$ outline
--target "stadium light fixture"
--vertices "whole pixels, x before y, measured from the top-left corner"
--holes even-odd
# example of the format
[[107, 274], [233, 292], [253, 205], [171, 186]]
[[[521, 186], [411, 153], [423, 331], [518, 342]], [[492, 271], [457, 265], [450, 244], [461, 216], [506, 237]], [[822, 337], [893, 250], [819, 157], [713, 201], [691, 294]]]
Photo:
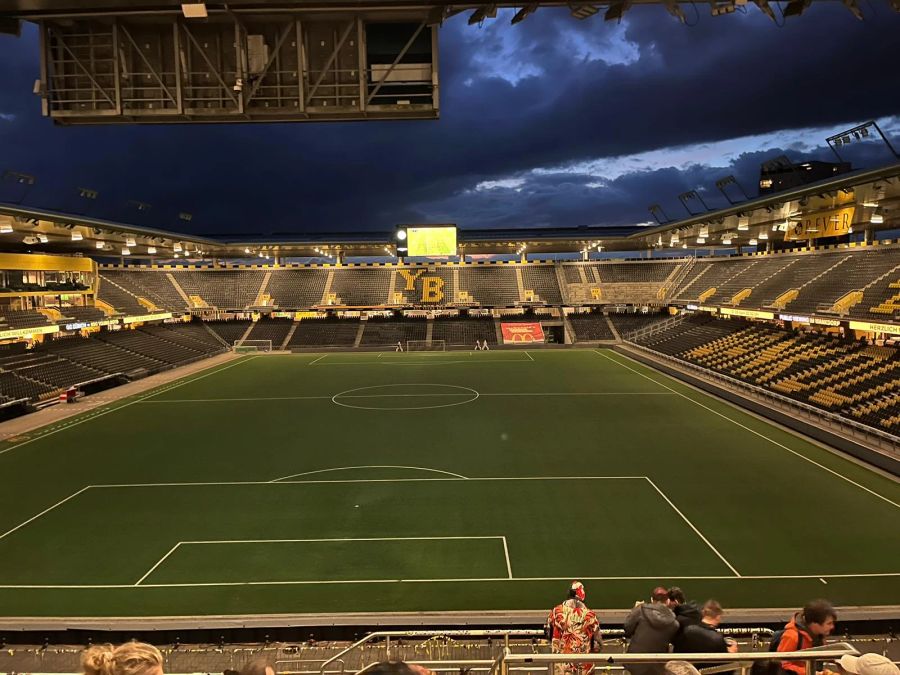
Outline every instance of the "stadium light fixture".
[[756, 246], [758, 243], [757, 239], [753, 238], [752, 237], [749, 241], [749, 245], [754, 246]]
[[697, 240], [697, 244], [705, 244], [706, 242], [706, 238], [702, 236], [698, 236], [696, 242]]
[[251, 252], [251, 251], [249, 247], [245, 247], [244, 252], [246, 254], [250, 254]]
[[727, 246], [731, 245], [732, 241], [733, 240], [729, 237], [723, 237], [722, 242], [723, 244]]
[[147, 253], [151, 255], [158, 253], [156, 247], [152, 246], [149, 246], [147, 249]]
[[517, 12], [514, 16], [511, 21], [511, 25], [517, 24], [524, 20], [525, 18], [536, 11], [538, 7], [538, 3], [530, 3], [525, 6]]
[[176, 252], [181, 252], [183, 251], [183, 247], [181, 243], [176, 241], [173, 245], [173, 251]]
[[105, 245], [103, 241], [102, 241], [97, 240], [95, 244], [95, 248], [99, 250], [103, 249]]
[[48, 243], [49, 239], [47, 235], [42, 233], [37, 233], [37, 237], [40, 243]]
[[79, 241], [83, 240], [83, 235], [79, 232], [74, 230], [71, 234], [71, 240], [74, 241]]
[[126, 247], [135, 247], [136, 245], [136, 241], [134, 237], [127, 237], [126, 240]]
[[207, 8], [204, 2], [194, 2], [190, 3], [182, 3], [181, 5], [183, 16], [188, 19], [193, 19], [208, 18], [208, 13]]
[[3, 223], [5, 224], [0, 225], [0, 234], [6, 234], [11, 233], [14, 231], [12, 226], [7, 223]]
[[758, 236], [759, 240], [767, 240], [769, 239], [769, 235], [767, 231], [763, 230], [763, 232], [762, 230]]
[[405, 229], [399, 229], [396, 233], [396, 238], [400, 241], [404, 241], [407, 237], [407, 233]]
[[738, 221], [737, 229], [740, 231], [748, 231], [749, 229], [750, 218], [747, 216], [739, 216]]
[[870, 223], [875, 224], [883, 224], [884, 220], [884, 217], [880, 209], [876, 209], [870, 217]]
[[130, 255], [131, 253], [130, 249], [126, 247], [121, 249], [121, 254], [124, 256]]

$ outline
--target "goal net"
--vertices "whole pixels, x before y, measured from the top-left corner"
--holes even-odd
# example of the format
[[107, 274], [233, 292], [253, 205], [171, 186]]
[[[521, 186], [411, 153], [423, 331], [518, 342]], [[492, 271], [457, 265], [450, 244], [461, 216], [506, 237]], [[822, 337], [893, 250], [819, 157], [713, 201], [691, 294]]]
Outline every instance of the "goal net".
[[238, 353], [257, 352], [272, 352], [272, 340], [252, 339], [246, 339], [244, 340], [234, 340], [233, 350]]
[[440, 340], [432, 340], [430, 343], [426, 340], [407, 340], [406, 345], [406, 351], [409, 352], [434, 351], [446, 351], [446, 345], [445, 340], [438, 339]]

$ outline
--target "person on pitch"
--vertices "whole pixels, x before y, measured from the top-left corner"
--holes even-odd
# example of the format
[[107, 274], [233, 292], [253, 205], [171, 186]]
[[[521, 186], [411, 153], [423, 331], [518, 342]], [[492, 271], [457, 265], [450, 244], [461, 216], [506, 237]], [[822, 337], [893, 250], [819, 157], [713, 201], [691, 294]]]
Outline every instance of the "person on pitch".
[[[549, 615], [545, 630], [551, 642], [552, 653], [573, 654], [598, 653], [602, 644], [599, 621], [595, 612], [586, 606], [584, 585], [579, 581], [573, 581], [566, 600], [552, 609]], [[588, 675], [593, 669], [593, 664], [557, 664], [555, 668], [556, 675]]]

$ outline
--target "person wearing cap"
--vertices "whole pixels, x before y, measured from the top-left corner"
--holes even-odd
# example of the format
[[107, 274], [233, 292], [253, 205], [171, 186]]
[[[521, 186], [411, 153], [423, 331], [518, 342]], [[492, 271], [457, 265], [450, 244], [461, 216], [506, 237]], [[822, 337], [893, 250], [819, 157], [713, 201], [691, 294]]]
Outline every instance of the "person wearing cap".
[[839, 663], [842, 670], [852, 675], [900, 675], [900, 668], [888, 658], [880, 654], [872, 653], [867, 653], [860, 656], [845, 655], [840, 658]]
[[[801, 612], [797, 613], [786, 626], [778, 643], [776, 652], [792, 652], [823, 645], [825, 639], [834, 629], [837, 616], [834, 607], [826, 600], [819, 599], [808, 602]], [[782, 675], [805, 675], [806, 671], [805, 664], [801, 661], [783, 661], [781, 665]]]
[[[566, 600], [552, 609], [547, 620], [546, 631], [551, 642], [552, 653], [573, 654], [583, 654], [599, 652], [601, 644], [600, 624], [595, 612], [585, 605], [585, 589], [581, 582], [573, 580]], [[558, 674], [588, 675], [593, 669], [593, 664], [557, 664], [554, 671]]]
[[[624, 624], [624, 632], [629, 641], [627, 653], [668, 653], [669, 643], [678, 631], [679, 625], [674, 613], [667, 605], [669, 599], [668, 590], [663, 587], [658, 587], [653, 590], [650, 603], [638, 602], [627, 617]], [[627, 670], [632, 675], [664, 675], [665, 669], [663, 663], [646, 663], [644, 664], [627, 664]]]

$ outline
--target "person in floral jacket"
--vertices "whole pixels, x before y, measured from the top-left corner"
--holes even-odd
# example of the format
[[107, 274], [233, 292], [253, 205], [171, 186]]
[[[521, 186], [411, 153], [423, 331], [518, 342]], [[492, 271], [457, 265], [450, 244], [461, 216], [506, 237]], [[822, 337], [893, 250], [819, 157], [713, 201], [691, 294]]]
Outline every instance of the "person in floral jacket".
[[[552, 609], [548, 617], [546, 629], [553, 653], [585, 654], [599, 652], [601, 644], [600, 624], [595, 612], [584, 604], [585, 592], [583, 584], [578, 581], [572, 581], [567, 600]], [[589, 675], [593, 669], [593, 664], [557, 664], [556, 675]]]

